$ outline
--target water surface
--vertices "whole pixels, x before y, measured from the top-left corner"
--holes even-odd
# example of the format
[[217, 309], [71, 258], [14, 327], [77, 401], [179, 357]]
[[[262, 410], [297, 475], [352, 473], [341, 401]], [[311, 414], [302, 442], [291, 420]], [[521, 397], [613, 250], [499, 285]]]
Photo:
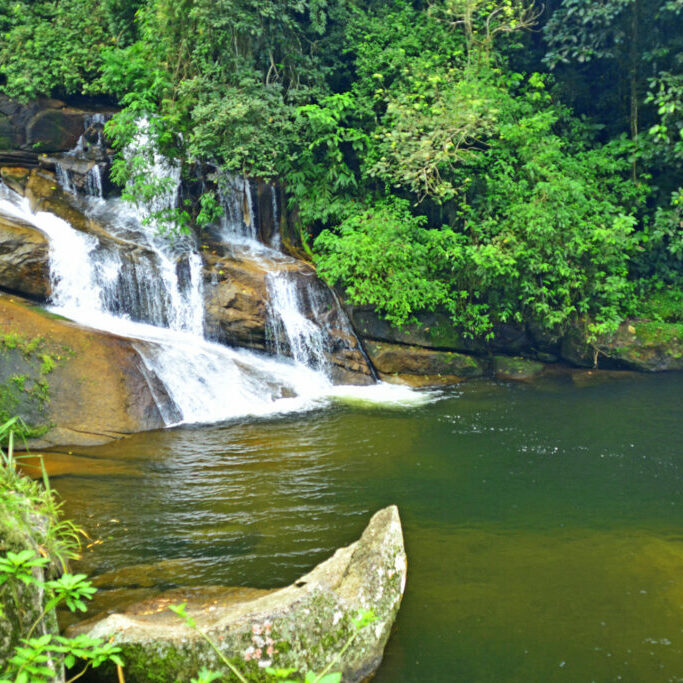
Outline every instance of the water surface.
[[582, 372], [548, 379], [534, 386], [481, 382], [466, 383], [425, 405], [398, 407], [345, 402], [303, 414], [141, 434], [119, 443], [53, 455], [53, 483], [66, 501], [65, 512], [88, 530], [94, 542], [78, 568], [100, 577], [103, 598], [116, 600], [177, 585], [219, 584], [270, 587], [286, 584], [359, 536], [373, 511], [395, 502], [400, 508], [409, 560], [408, 589], [377, 681], [683, 681], [683, 617], [682, 374], [607, 377]]

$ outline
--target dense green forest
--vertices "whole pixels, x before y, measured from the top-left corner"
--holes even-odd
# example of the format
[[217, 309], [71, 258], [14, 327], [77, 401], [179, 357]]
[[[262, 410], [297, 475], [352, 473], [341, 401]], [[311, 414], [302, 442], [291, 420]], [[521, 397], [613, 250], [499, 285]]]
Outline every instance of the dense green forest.
[[[612, 330], [625, 315], [635, 315], [654, 291], [679, 298], [683, 269], [683, 0], [549, 0], [544, 6], [531, 0], [146, 0], [0, 0], [0, 89], [13, 98], [53, 97], [107, 101], [122, 106], [107, 131], [120, 151], [136, 135], [138, 119], [146, 117], [159, 150], [181, 161], [188, 177], [200, 166], [211, 180], [219, 169], [281, 182], [322, 277], [344, 288], [350, 301], [373, 305], [395, 324], [403, 324], [421, 310], [445, 309], [471, 335], [490, 335], [498, 323], [528, 322], [559, 333], [580, 319], [594, 332]], [[149, 184], [144, 159], [120, 155], [113, 174], [132, 193], [144, 197], [159, 190]], [[175, 212], [174, 221], [201, 226], [215, 219], [219, 206], [210, 181], [199, 200]]]

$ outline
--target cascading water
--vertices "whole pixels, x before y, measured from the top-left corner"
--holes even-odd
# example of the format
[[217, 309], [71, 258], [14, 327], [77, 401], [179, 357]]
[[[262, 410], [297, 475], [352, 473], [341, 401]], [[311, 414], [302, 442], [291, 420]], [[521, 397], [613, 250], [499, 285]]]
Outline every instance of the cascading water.
[[84, 118], [84, 132], [79, 138], [74, 148], [67, 152], [55, 162], [55, 170], [58, 181], [65, 191], [76, 194], [78, 190], [75, 180], [76, 171], [83, 177], [82, 186], [85, 196], [103, 198], [103, 188], [101, 163], [107, 156], [104, 139], [103, 128], [108, 116], [102, 113], [94, 113]]
[[[370, 387], [333, 386], [327, 375], [330, 344], [325, 330], [313, 320], [325, 317], [314, 291], [301, 286], [285, 270], [268, 276], [270, 324], [276, 351], [287, 353], [292, 359], [233, 349], [207, 341], [203, 336], [202, 260], [193, 237], [180, 235], [172, 239], [160, 232], [157, 216], [176, 206], [181, 169], [147, 149], [149, 179], [163, 182], [168, 191], [161, 194], [154, 204], [139, 208], [118, 199], [80, 198], [86, 214], [100, 229], [90, 234], [74, 229], [69, 223], [50, 213], [31, 211], [29, 202], [0, 183], [0, 212], [15, 216], [43, 231], [49, 237], [53, 310], [84, 325], [131, 338], [143, 364], [153, 396], [160, 384], [172, 402], [157, 400], [165, 424], [220, 421], [246, 415], [263, 415], [315, 407], [336, 395], [390, 403], [414, 402], [417, 396], [406, 388], [381, 385]], [[238, 242], [281, 264], [294, 261], [255, 241], [256, 230], [249, 182], [232, 181], [236, 196], [222, 198], [233, 211], [220, 223], [226, 239]], [[149, 145], [143, 126], [136, 145]]]
[[228, 175], [218, 175], [217, 180], [220, 202], [225, 212], [217, 233], [223, 242], [247, 250], [251, 259], [257, 261], [267, 272], [267, 346], [273, 354], [290, 357], [299, 365], [311, 368], [329, 377], [333, 372], [331, 358], [336, 350], [344, 349], [352, 354], [357, 353], [366, 360], [346, 315], [334, 294], [311, 271], [304, 274], [298, 262], [280, 251], [280, 236], [278, 214], [277, 192], [274, 186], [269, 186], [271, 205], [272, 231], [268, 245], [259, 241], [251, 185], [246, 179]]
[[219, 174], [217, 179], [218, 191], [223, 214], [219, 222], [219, 233], [222, 239], [229, 243], [257, 243], [257, 232], [253, 200], [250, 183], [245, 177], [235, 175]]
[[[330, 369], [327, 354], [331, 351], [330, 338], [322, 326], [312, 321], [320, 319], [321, 302], [313, 289], [300, 287], [296, 279], [287, 270], [267, 274], [268, 301], [267, 305], [270, 345], [277, 355], [291, 355], [296, 362], [325, 373]], [[303, 310], [310, 310], [311, 314], [310, 318], [304, 314]]]
[[281, 248], [281, 237], [280, 230], [278, 209], [277, 192], [275, 186], [271, 185], [270, 189], [271, 195], [273, 227], [272, 236], [270, 246], [274, 249], [279, 251]]

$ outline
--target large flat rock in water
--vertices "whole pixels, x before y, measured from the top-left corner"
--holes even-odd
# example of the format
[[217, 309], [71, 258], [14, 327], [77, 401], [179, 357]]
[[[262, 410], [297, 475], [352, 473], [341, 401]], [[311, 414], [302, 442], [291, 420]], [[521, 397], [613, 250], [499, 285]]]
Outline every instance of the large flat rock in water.
[[[198, 628], [210, 637], [220, 650], [249, 681], [266, 680], [265, 667], [293, 668], [302, 675], [309, 671], [320, 672], [330, 663], [330, 671], [342, 672], [344, 681], [361, 681], [373, 673], [379, 665], [405, 589], [407, 563], [398, 509], [393, 505], [376, 513], [358, 541], [336, 551], [333, 556], [287, 587], [272, 591], [207, 588], [204, 595], [189, 595], [186, 611], [196, 622]], [[129, 607], [125, 611], [83, 623], [69, 629], [67, 634], [83, 633], [112, 640], [122, 648], [126, 665], [124, 670], [127, 683], [154, 681], [189, 681], [204, 666], [211, 670], [225, 671], [216, 654], [203, 637], [168, 609], [168, 605], [183, 598], [177, 591], [172, 591]], [[359, 611], [372, 609], [377, 619], [359, 630], [352, 624]], [[337, 657], [350, 638], [351, 644], [341, 657]], [[104, 668], [101, 680], [111, 680]]]
[[[128, 339], [86, 328], [48, 312], [18, 297], [0, 294], [0, 417], [19, 415], [32, 427], [36, 445], [86, 445], [102, 443], [134, 432], [163, 427], [163, 421], [133, 343]], [[163, 391], [162, 387], [155, 387], [155, 392]]]

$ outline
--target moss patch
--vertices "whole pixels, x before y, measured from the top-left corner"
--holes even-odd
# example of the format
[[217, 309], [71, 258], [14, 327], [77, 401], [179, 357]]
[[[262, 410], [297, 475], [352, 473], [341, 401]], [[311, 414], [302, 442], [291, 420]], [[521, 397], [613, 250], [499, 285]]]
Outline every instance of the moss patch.
[[60, 348], [40, 337], [29, 338], [13, 333], [0, 334], [0, 424], [17, 415], [22, 421], [17, 425], [16, 436], [21, 440], [40, 437], [52, 427], [46, 413], [50, 397], [49, 376], [58, 364], [72, 353], [68, 348]]

